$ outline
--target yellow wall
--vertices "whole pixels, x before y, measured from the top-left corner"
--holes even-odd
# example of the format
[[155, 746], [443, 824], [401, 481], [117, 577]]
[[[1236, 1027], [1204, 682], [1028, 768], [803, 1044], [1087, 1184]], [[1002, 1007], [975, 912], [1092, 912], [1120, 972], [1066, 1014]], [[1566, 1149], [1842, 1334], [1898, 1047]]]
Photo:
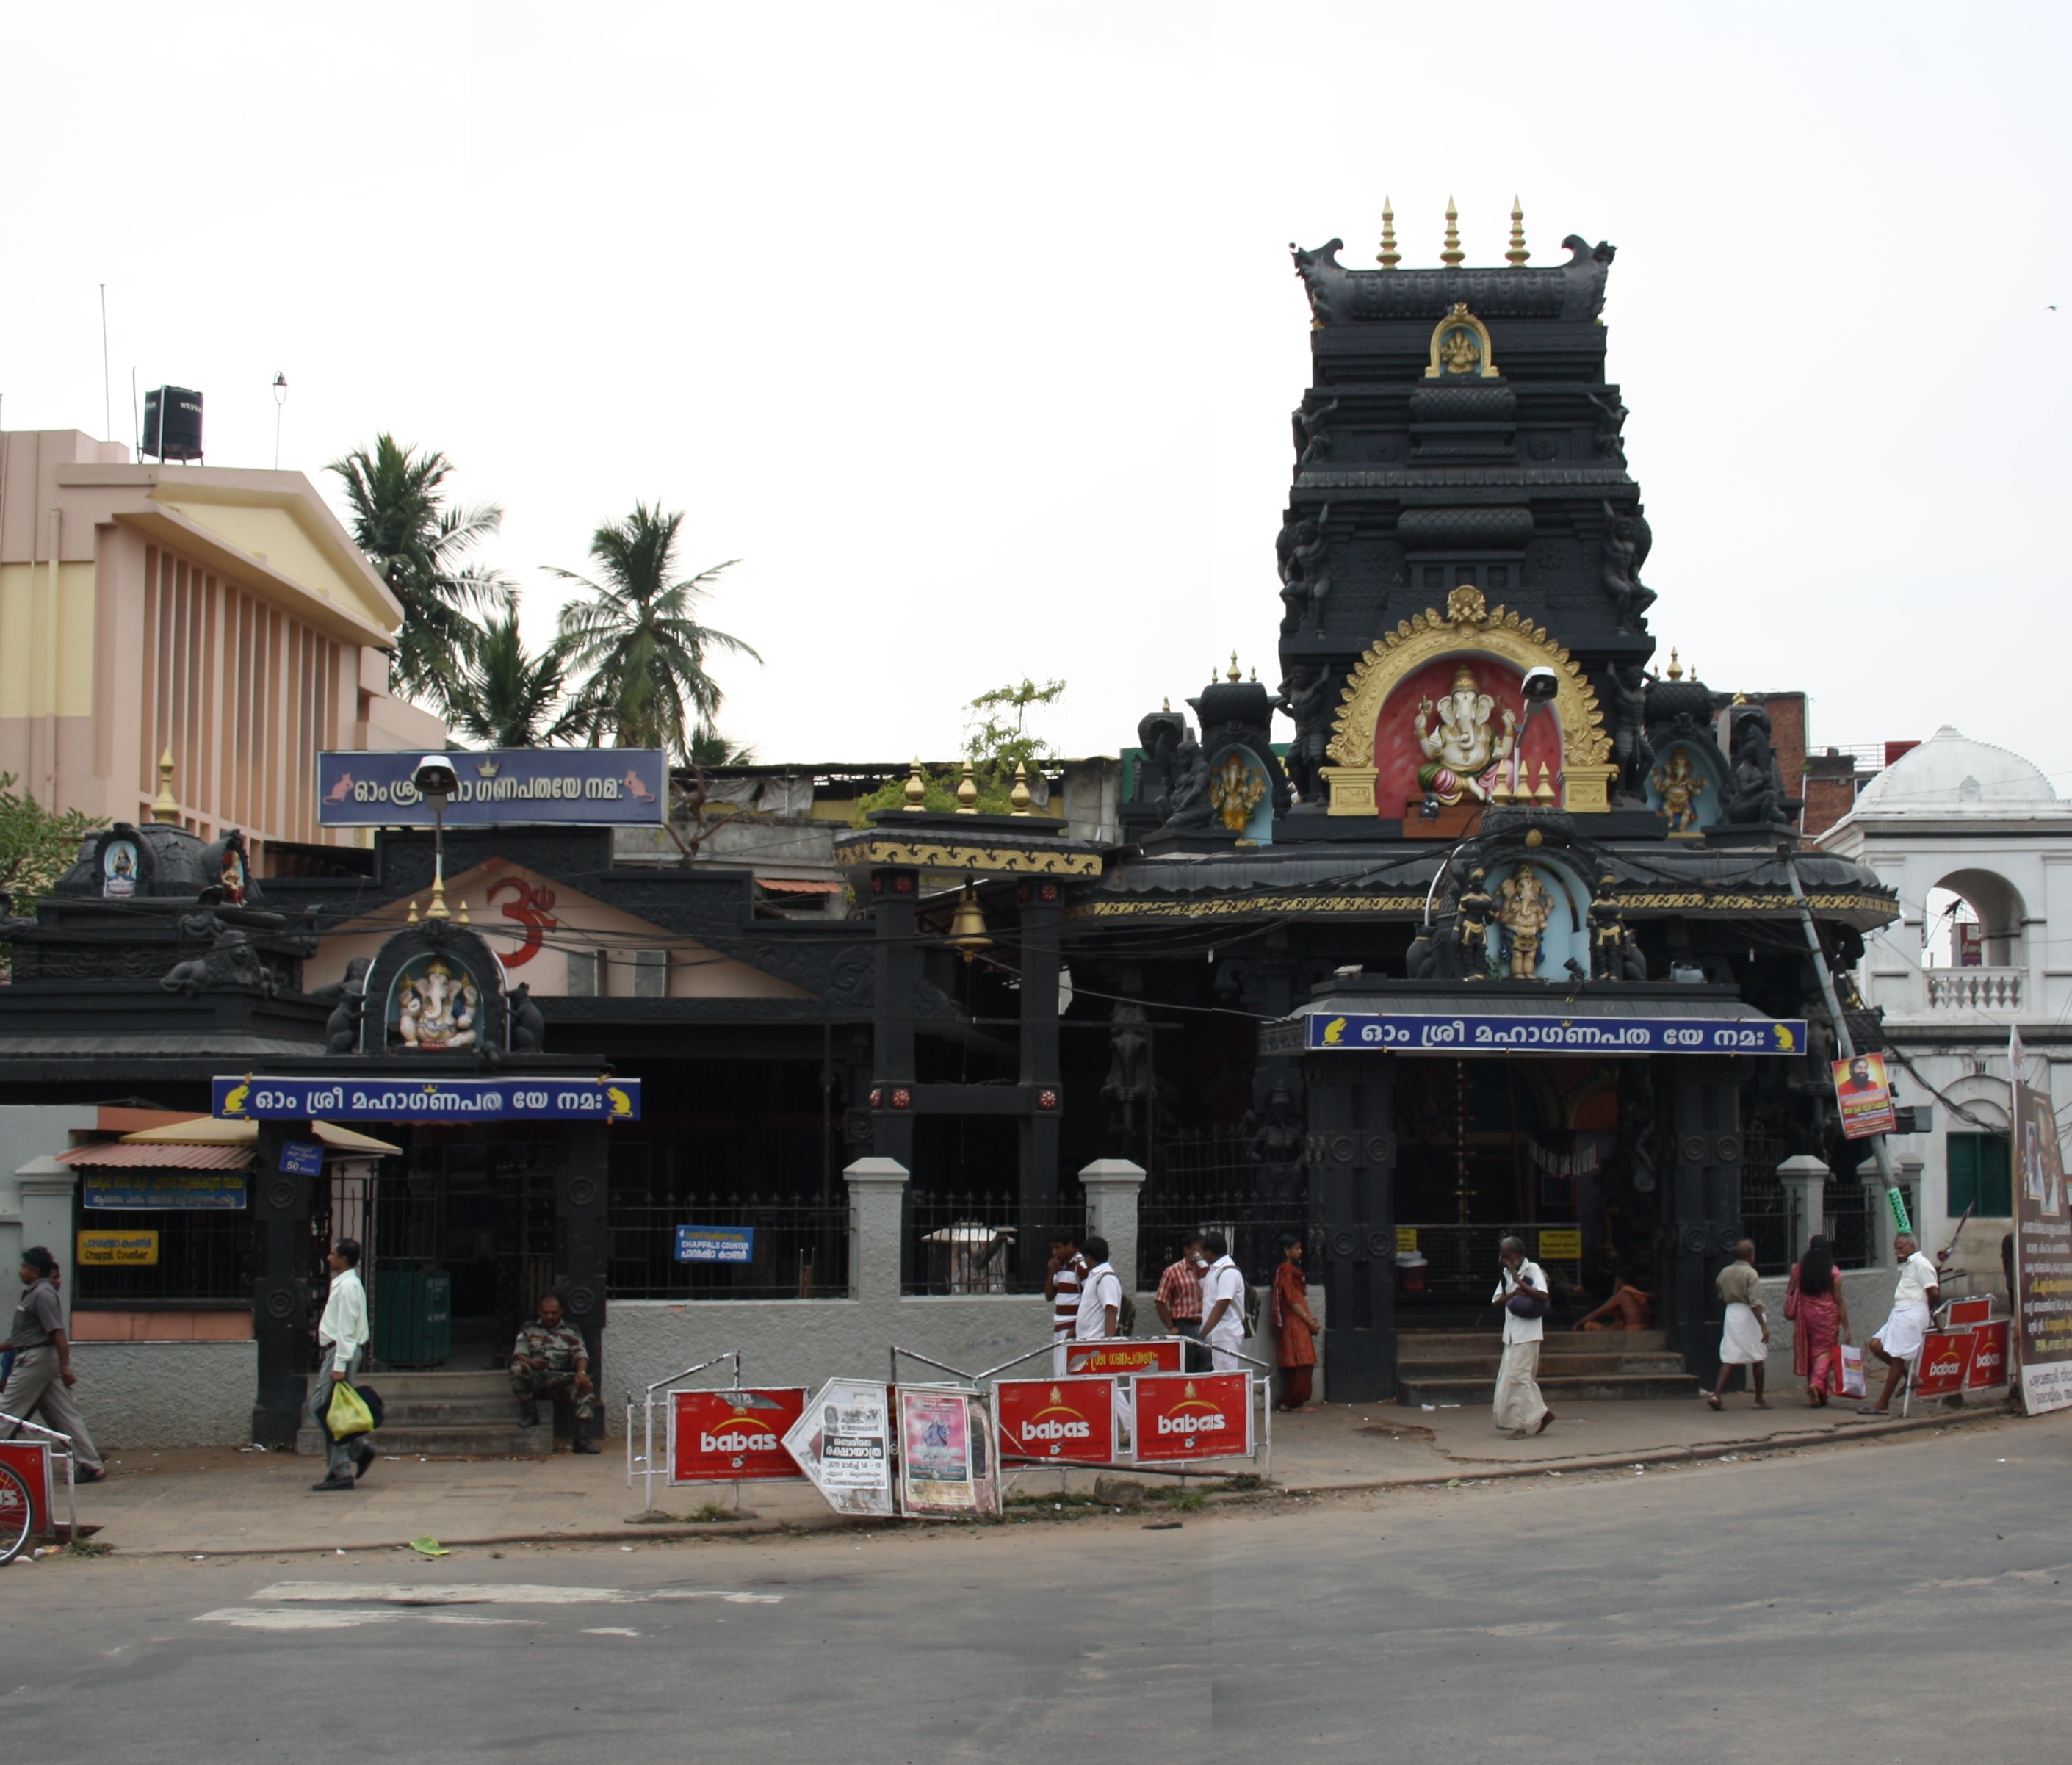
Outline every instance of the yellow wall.
[[162, 486], [153, 499], [245, 553], [262, 557], [269, 566], [386, 632], [397, 629], [395, 617], [361, 579], [340, 568], [327, 549], [317, 543], [287, 508], [268, 504], [239, 504], [178, 496], [176, 486]]
[[60, 565], [54, 618], [48, 563], [0, 565], [0, 717], [93, 715], [95, 566], [82, 561]]

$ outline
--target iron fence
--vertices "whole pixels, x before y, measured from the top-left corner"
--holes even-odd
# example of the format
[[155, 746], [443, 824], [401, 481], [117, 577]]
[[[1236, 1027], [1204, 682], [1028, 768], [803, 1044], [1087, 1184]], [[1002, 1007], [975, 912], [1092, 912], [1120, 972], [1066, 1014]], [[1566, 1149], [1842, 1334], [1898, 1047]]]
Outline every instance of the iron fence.
[[[685, 1197], [667, 1203], [613, 1202], [609, 1208], [610, 1261], [607, 1277], [609, 1296], [625, 1299], [739, 1300], [847, 1298], [849, 1290], [850, 1212], [847, 1203], [751, 1195]], [[740, 1262], [680, 1262], [676, 1260], [678, 1228], [686, 1226], [754, 1231], [750, 1258]]]
[[1304, 1234], [1305, 1257], [1313, 1265], [1320, 1244], [1307, 1219], [1307, 1196], [1261, 1197], [1249, 1188], [1231, 1187], [1147, 1193], [1139, 1203], [1137, 1279], [1141, 1290], [1155, 1291], [1165, 1269], [1178, 1259], [1185, 1240], [1197, 1232], [1217, 1232], [1227, 1240], [1231, 1254], [1249, 1284], [1270, 1285], [1281, 1257], [1281, 1236], [1289, 1230]]
[[909, 1191], [906, 1198], [902, 1292], [911, 1295], [1041, 1293], [1045, 1284], [1049, 1253], [1048, 1233], [1052, 1226], [1083, 1226], [1085, 1218], [1084, 1197], [1075, 1189], [1063, 1191], [1051, 1215], [1039, 1220], [1026, 1220], [1020, 1196], [1012, 1193]]
[[75, 1223], [80, 1230], [150, 1231], [157, 1234], [157, 1261], [154, 1264], [109, 1265], [76, 1262], [68, 1272], [74, 1307], [90, 1310], [249, 1305], [257, 1266], [255, 1228], [251, 1213], [245, 1209], [114, 1211], [78, 1210]]
[[1795, 1258], [1795, 1249], [1799, 1240], [1794, 1196], [1786, 1191], [1784, 1183], [1774, 1174], [1753, 1170], [1745, 1171], [1741, 1185], [1741, 1222], [1742, 1232], [1756, 1245], [1756, 1266], [1759, 1273], [1773, 1276], [1786, 1275]]
[[[1405, 1224], [1396, 1227], [1400, 1285], [1406, 1290], [1440, 1298], [1469, 1298], [1478, 1304], [1486, 1302], [1498, 1282], [1501, 1266], [1499, 1247], [1505, 1236], [1517, 1236], [1526, 1245], [1527, 1258], [1539, 1264], [1556, 1293], [1581, 1286], [1581, 1228], [1574, 1221], [1502, 1224]], [[1404, 1257], [1422, 1257], [1422, 1263], [1403, 1261]]]

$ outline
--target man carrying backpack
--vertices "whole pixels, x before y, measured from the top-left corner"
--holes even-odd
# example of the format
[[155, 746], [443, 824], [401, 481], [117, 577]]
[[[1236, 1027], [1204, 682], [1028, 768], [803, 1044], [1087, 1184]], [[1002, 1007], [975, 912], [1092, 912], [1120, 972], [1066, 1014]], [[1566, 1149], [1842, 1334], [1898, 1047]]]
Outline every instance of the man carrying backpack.
[[1086, 1238], [1081, 1248], [1088, 1267], [1080, 1289], [1074, 1334], [1075, 1339], [1082, 1341], [1103, 1339], [1119, 1335], [1122, 1301], [1120, 1279], [1111, 1264], [1109, 1247], [1104, 1239], [1096, 1236]]
[[1242, 1364], [1236, 1356], [1245, 1335], [1246, 1290], [1244, 1277], [1229, 1253], [1227, 1240], [1222, 1232], [1211, 1231], [1203, 1235], [1202, 1249], [1211, 1262], [1200, 1279], [1202, 1312], [1202, 1339], [1210, 1346], [1215, 1372], [1240, 1371]]

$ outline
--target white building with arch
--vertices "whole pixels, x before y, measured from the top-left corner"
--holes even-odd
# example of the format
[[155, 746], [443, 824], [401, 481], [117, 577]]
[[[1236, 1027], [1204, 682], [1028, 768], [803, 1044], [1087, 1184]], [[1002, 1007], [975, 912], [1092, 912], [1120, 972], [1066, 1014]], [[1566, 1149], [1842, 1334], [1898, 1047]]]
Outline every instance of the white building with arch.
[[2029, 1083], [2049, 1085], [2063, 1130], [2071, 1097], [2072, 1004], [2072, 801], [2060, 797], [2042, 771], [2025, 758], [1944, 727], [1868, 781], [1845, 817], [1817, 837], [1819, 848], [1868, 866], [1898, 892], [1901, 919], [1869, 937], [1857, 985], [1867, 1004], [1883, 1010], [1886, 1035], [1904, 1059], [1893, 1071], [1901, 1104], [1930, 1106], [1930, 1130], [1893, 1138], [1891, 1150], [1912, 1186], [1916, 1219], [1926, 1248], [1939, 1249], [1968, 1201], [1975, 1210], [1951, 1264], [1972, 1277], [1959, 1290], [2000, 1286], [2000, 1242], [2012, 1228], [2012, 1187], [2006, 1162], [2009, 1028], [2019, 1025], [2026, 1049]]

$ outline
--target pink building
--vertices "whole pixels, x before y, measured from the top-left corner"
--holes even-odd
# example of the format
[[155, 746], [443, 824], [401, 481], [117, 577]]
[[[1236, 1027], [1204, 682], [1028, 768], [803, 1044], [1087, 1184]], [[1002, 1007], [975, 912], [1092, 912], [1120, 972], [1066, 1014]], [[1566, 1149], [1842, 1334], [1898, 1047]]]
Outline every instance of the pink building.
[[159, 759], [170, 751], [177, 819], [206, 841], [232, 826], [244, 828], [261, 874], [265, 847], [282, 843], [351, 844], [355, 834], [316, 826], [314, 783], [319, 748], [442, 748], [446, 736], [438, 719], [388, 693], [388, 652], [402, 617], [400, 606], [305, 476], [298, 472], [129, 463], [127, 447], [60, 430], [0, 434], [0, 768], [43, 804], [114, 821], [148, 820], [160, 791]]

